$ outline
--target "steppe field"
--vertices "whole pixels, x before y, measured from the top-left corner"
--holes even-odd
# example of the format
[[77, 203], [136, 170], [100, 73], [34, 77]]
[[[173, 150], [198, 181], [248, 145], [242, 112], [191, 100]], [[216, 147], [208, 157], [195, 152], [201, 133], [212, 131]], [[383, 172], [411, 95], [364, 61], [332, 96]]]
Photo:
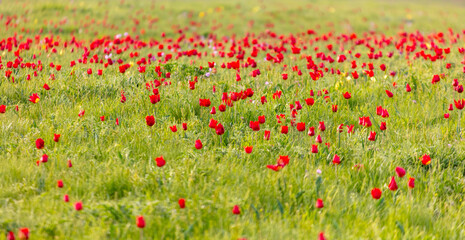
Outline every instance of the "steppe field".
[[465, 109], [465, 1], [338, 0], [287, 1], [269, 0], [165, 0], [1, 0], [0, 5], [0, 239], [89, 239], [189, 239], [250, 240], [313, 239], [317, 240], [386, 239], [404, 240], [423, 239], [465, 239]]

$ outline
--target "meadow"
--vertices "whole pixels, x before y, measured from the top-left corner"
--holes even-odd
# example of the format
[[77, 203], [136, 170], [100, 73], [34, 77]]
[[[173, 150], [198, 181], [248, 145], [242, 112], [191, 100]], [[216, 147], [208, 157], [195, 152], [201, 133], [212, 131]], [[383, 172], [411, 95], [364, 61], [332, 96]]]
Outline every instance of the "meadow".
[[465, 4], [459, 1], [295, 1], [228, 1], [216, 0], [130, 1], [126, 0], [38, 1], [12, 0], [0, 2], [0, 239], [376, 239], [465, 239], [464, 223], [465, 161], [463, 84], [465, 71]]

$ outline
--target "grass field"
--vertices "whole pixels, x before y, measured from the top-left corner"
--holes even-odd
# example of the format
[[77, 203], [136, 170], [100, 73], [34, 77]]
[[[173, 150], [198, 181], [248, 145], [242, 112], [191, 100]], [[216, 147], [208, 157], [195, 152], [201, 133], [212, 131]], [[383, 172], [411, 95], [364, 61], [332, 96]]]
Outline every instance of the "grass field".
[[465, 67], [465, 28], [463, 24], [464, 3], [428, 1], [241, 1], [199, 0], [147, 1], [33, 1], [14, 0], [0, 2], [0, 239], [90, 239], [464, 239], [465, 145], [464, 141], [463, 90]]

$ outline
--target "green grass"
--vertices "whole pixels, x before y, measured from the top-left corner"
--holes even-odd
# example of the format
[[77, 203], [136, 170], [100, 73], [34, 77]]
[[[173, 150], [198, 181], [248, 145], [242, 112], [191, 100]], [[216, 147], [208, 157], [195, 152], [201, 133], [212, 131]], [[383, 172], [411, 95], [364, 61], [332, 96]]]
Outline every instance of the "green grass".
[[[451, 111], [449, 120], [443, 117], [452, 101], [464, 97], [452, 90], [452, 79], [457, 78], [463, 84], [462, 57], [456, 49], [464, 46], [462, 14], [465, 8], [461, 2], [341, 1], [150, 1], [17, 1], [11, 3], [3, 1], [0, 5], [2, 39], [18, 35], [33, 39], [42, 30], [41, 38], [53, 36], [60, 44], [55, 55], [43, 49], [43, 43], [31, 43], [31, 50], [20, 53], [25, 62], [42, 60], [44, 69], [29, 81], [25, 77], [35, 71], [26, 68], [13, 70], [14, 81], [5, 77], [6, 62], [15, 60], [14, 52], [0, 51], [3, 68], [0, 72], [0, 104], [8, 107], [0, 118], [0, 240], [9, 231], [17, 233], [19, 228], [28, 227], [31, 239], [139, 239], [141, 234], [135, 223], [137, 215], [143, 215], [147, 224], [143, 231], [143, 239], [316, 239], [321, 231], [329, 239], [464, 239], [465, 145], [463, 141], [464, 118], [460, 110]], [[143, 41], [158, 40], [164, 31], [167, 38], [179, 39], [178, 29], [191, 25], [192, 20], [202, 25], [185, 30], [186, 38], [216, 34], [218, 41], [235, 34], [238, 41], [250, 32], [257, 36], [269, 29], [279, 36], [292, 34], [307, 44], [310, 37], [298, 34], [314, 28], [319, 36], [331, 32], [336, 35], [355, 33], [361, 38], [369, 31], [399, 40], [398, 32], [421, 32], [423, 36], [452, 29], [461, 36], [457, 43], [443, 43], [441, 47], [452, 47], [447, 59], [434, 62], [421, 59], [411, 60], [411, 64], [391, 45], [381, 49], [383, 57], [377, 60], [367, 58], [368, 49], [362, 45], [354, 46], [353, 53], [360, 52], [362, 56], [357, 62], [360, 79], [348, 80], [345, 76], [327, 74], [316, 82], [310, 79], [305, 60], [285, 52], [281, 65], [263, 61], [267, 52], [261, 52], [255, 59], [262, 74], [256, 78], [249, 77], [252, 68], [240, 69], [242, 81], [236, 82], [235, 70], [222, 69], [220, 65], [237, 59], [212, 57], [213, 49], [197, 47], [207, 57], [197, 58], [182, 57], [168, 62], [172, 69], [171, 86], [160, 86], [161, 101], [153, 106], [149, 100], [150, 90], [145, 89], [146, 83], [158, 78], [153, 70], [159, 63], [148, 65], [146, 74], [138, 73], [136, 61], [150, 53], [170, 52], [157, 47], [136, 49], [130, 44], [129, 50], [113, 57], [134, 65], [124, 74], [119, 73], [117, 64], [105, 68], [99, 64], [79, 64], [71, 68], [68, 63], [82, 57], [83, 49], [64, 48], [62, 42], [74, 36], [87, 47], [94, 39], [126, 33]], [[330, 147], [320, 144], [318, 155], [309, 152], [316, 139], [291, 127], [289, 104], [298, 100], [303, 105], [295, 120], [317, 128], [320, 120], [326, 123], [326, 132], [316, 131]], [[324, 64], [350, 74], [349, 45], [340, 53], [335, 38], [326, 41], [318, 41], [302, 52], [312, 56], [319, 65], [314, 46], [327, 53], [326, 45], [332, 43], [338, 54], [347, 54], [348, 60], [343, 63]], [[253, 88], [253, 97], [238, 101], [224, 112], [218, 110], [222, 92], [241, 91]], [[217, 72], [208, 78], [200, 76], [195, 90], [188, 89], [188, 77], [205, 74], [196, 68], [212, 61], [216, 62]], [[402, 179], [396, 177], [399, 190], [392, 193], [387, 187], [397, 165], [405, 168], [408, 174]], [[267, 169], [266, 165], [274, 164], [280, 155], [288, 155], [291, 163], [278, 172]], [[220, 137], [207, 126], [211, 117], [224, 124], [225, 134]], [[375, 64], [375, 75], [373, 80], [359, 73], [363, 62]], [[248, 123], [265, 114], [266, 120], [259, 132], [252, 132]], [[285, 114], [290, 133], [283, 135], [276, 120], [277, 114]], [[210, 108], [199, 107], [199, 98], [209, 98], [218, 112], [210, 116]], [[354, 134], [338, 133], [337, 128], [340, 123], [355, 125]], [[373, 126], [368, 130], [357, 124], [360, 116], [370, 116]], [[6, 17], [17, 15], [18, 27], [5, 28]], [[376, 106], [387, 108], [391, 117], [384, 119], [376, 115]], [[315, 104], [310, 107], [304, 103], [311, 89], [315, 90]], [[369, 193], [376, 187], [384, 191], [381, 200], [374, 200]], [[419, 159], [424, 153], [431, 156], [432, 164], [423, 167]], [[432, 75], [442, 73], [448, 75], [437, 84], [431, 85]], [[155, 115], [156, 123], [151, 129], [145, 123], [146, 115]], [[37, 138], [45, 139], [45, 148], [39, 151], [34, 145]], [[36, 105], [27, 100], [32, 93], [38, 93], [41, 99]], [[36, 161], [46, 152], [50, 160], [36, 167]], [[322, 89], [328, 89], [329, 102], [316, 95]], [[163, 168], [157, 167], [154, 159], [161, 156], [167, 161]], [[335, 153], [341, 157], [341, 164], [336, 167], [330, 164]], [[104, 60], [103, 47], [91, 51], [89, 58], [96, 54]], [[414, 190], [407, 189], [407, 177], [416, 178]], [[183, 40], [180, 44], [183, 51], [197, 48]], [[315, 209], [315, 203], [318, 198], [324, 199], [324, 209]], [[368, 142], [369, 131], [377, 131], [376, 142]], [[204, 146], [200, 151], [193, 148], [196, 139], [201, 139]], [[79, 200], [83, 202], [83, 211], [76, 211], [72, 205]], [[48, 67], [50, 62], [64, 66], [59, 72]], [[186, 209], [179, 209], [178, 198], [186, 198]], [[305, 73], [300, 77], [290, 69], [296, 65]], [[240, 205], [241, 215], [232, 215], [233, 205]], [[387, 131], [379, 131], [380, 121], [387, 121]], [[263, 140], [264, 130], [271, 130], [271, 140]], [[279, 45], [279, 38], [259, 41]], [[272, 97], [278, 89], [284, 92], [279, 100]], [[53, 133], [62, 134], [59, 143], [53, 141]], [[386, 74], [378, 69], [381, 62], [387, 65]], [[254, 146], [251, 154], [245, 154], [244, 146]], [[347, 90], [353, 97], [347, 101], [342, 96]], [[121, 91], [125, 91], [126, 103], [120, 103]], [[338, 104], [338, 113], [331, 112], [331, 104]], [[64, 188], [57, 188], [56, 181], [63, 179]], [[130, 58], [129, 53], [138, 51], [140, 57]], [[393, 99], [386, 96], [386, 88], [394, 93]], [[170, 132], [171, 125], [178, 125], [177, 133]], [[364, 164], [363, 170], [353, 169], [355, 164]], [[281, 73], [289, 73], [288, 81], [282, 80]], [[260, 104], [260, 96], [266, 96], [267, 104]], [[413, 88], [411, 93], [405, 91], [406, 82]], [[51, 86], [49, 92], [42, 88], [44, 82]], [[69, 204], [62, 201], [65, 194], [70, 196]], [[97, 69], [104, 69], [103, 77], [97, 75]], [[185, 122], [189, 130], [183, 131], [180, 125]], [[453, 63], [452, 69], [445, 69], [445, 63]], [[398, 72], [395, 77], [388, 76], [390, 70]], [[87, 68], [92, 68], [93, 75], [86, 75]], [[84, 117], [78, 117], [79, 110], [85, 110]], [[392, 59], [384, 56], [389, 52], [394, 52]], [[72, 160], [73, 168], [67, 168], [68, 160]], [[224, 43], [228, 53], [231, 42]], [[252, 50], [246, 49], [245, 61]], [[56, 80], [48, 80], [52, 72]]]

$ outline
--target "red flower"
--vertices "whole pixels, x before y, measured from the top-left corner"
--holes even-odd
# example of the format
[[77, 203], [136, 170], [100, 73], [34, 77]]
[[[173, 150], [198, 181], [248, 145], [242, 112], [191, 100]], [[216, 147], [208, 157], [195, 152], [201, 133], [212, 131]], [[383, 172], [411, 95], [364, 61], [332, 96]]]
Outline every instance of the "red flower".
[[237, 205], [235, 205], [232, 210], [232, 213], [236, 215], [239, 215], [241, 213], [240, 210], [239, 206]]
[[389, 186], [388, 186], [391, 191], [396, 191], [398, 188], [397, 184], [395, 180], [395, 179], [394, 175], [391, 179], [390, 184], [389, 182]]
[[301, 123], [297, 123], [297, 130], [301, 132], [305, 130], [306, 129], [305, 124], [304, 122], [299, 122]]
[[314, 132], [315, 128], [313, 126], [311, 128], [310, 126], [307, 134], [310, 136], [314, 136], [315, 134], [315, 130]]
[[288, 126], [283, 125], [282, 127], [281, 125], [281, 133], [283, 134], [287, 134], [288, 132]]
[[199, 102], [200, 106], [207, 107], [208, 107], [212, 104], [211, 103], [210, 99], [199, 99]]
[[11, 231], [9, 231], [7, 235], [7, 240], [15, 240], [15, 237], [13, 232]]
[[100, 119], [102, 122], [105, 120], [105, 116], [101, 116]]
[[213, 106], [210, 112], [210, 114], [214, 115], [215, 113], [216, 115], [216, 110], [215, 106]]
[[414, 180], [415, 182], [415, 178], [410, 177], [408, 181], [408, 187], [412, 189], [413, 189], [415, 185]]
[[178, 200], [179, 207], [182, 209], [186, 208], [185, 207], [185, 199], [181, 198]]
[[287, 80], [288, 78], [288, 74], [287, 73], [283, 73], [282, 76], [283, 80]]
[[187, 129], [187, 123], [182, 123], [182, 127], [185, 132]]
[[146, 119], [146, 124], [150, 127], [154, 125], [155, 124], [155, 120], [154, 116], [146, 116], [145, 121]]
[[124, 95], [124, 91], [122, 91], [121, 94], [121, 101], [120, 99], [121, 103], [125, 103], [126, 101], [126, 96]]
[[267, 103], [266, 96], [262, 96], [261, 98], [261, 102], [263, 105], [266, 101]]
[[201, 149], [203, 146], [201, 140], [196, 140], [195, 143], [195, 148], [197, 149]]
[[158, 157], [155, 159], [157, 167], [158, 166], [159, 167], [163, 167], [166, 163], [166, 162], [163, 157], [164, 156], [159, 156], [161, 157]]
[[423, 165], [429, 165], [431, 163], [431, 159], [429, 155], [426, 154], [424, 155], [420, 158]]
[[409, 84], [407, 82], [406, 88], [406, 92], [411, 92], [411, 88]]
[[388, 90], [385, 90], [388, 97], [391, 98], [393, 97], [393, 93]]
[[270, 138], [270, 133], [272, 133], [268, 130], [265, 130], [264, 133], [264, 138], [265, 140], [269, 140]]
[[353, 131], [354, 125], [347, 125], [348, 131], [346, 132], [350, 134], [351, 133], [353, 133]]
[[79, 211], [82, 210], [83, 206], [82, 202], [80, 201], [79, 201], [74, 204], [75, 210]]
[[226, 110], [226, 105], [222, 104], [218, 106], [218, 110], [221, 112], [227, 111]]
[[172, 132], [177, 132], [177, 127], [178, 126], [174, 125], [169, 127]]
[[71, 168], [72, 166], [72, 161], [70, 160], [68, 160], [68, 167]]
[[332, 105], [332, 110], [333, 112], [337, 112], [338, 106], [339, 105]]
[[351, 98], [351, 94], [349, 92], [345, 92], [343, 95], [344, 98], [346, 99], [350, 99]]
[[225, 130], [224, 132], [224, 128], [222, 124], [218, 124], [215, 129], [217, 135], [221, 135], [224, 134]]
[[136, 224], [138, 228], [144, 228], [146, 224], [143, 216], [138, 216], [136, 219]]
[[36, 144], [36, 148], [39, 149], [43, 149], [44, 147], [44, 140], [40, 138], [38, 138], [35, 143]]
[[318, 240], [326, 240], [326, 237], [325, 239], [324, 234], [322, 231], [319, 235]]
[[150, 100], [151, 103], [154, 104], [158, 103], [160, 100], [160, 95], [158, 94], [153, 94], [155, 95], [151, 95], [149, 96]]
[[90, 75], [92, 74], [92, 69], [90, 67], [87, 71], [87, 74]]
[[0, 113], [5, 113], [6, 111], [6, 106], [4, 105], [0, 105]]
[[41, 157], [39, 162], [46, 163], [44, 162], [48, 162], [48, 155], [47, 154], [43, 154]]
[[375, 199], [380, 199], [381, 195], [382, 195], [382, 191], [378, 188], [374, 188], [371, 190], [371, 194], [374, 200]]
[[440, 81], [440, 79], [439, 75], [433, 75], [432, 82], [432, 84], [434, 84]]
[[312, 147], [311, 152], [314, 153], [318, 153], [318, 145], [312, 145]]
[[45, 83], [43, 86], [44, 89], [46, 90], [50, 90], [50, 89], [49, 85]]
[[65, 202], [69, 202], [69, 195], [65, 194], [63, 198], [64, 203]]
[[29, 98], [29, 102], [30, 101], [33, 103], [37, 103], [40, 99], [40, 98], [37, 93], [32, 94]]
[[62, 188], [63, 186], [63, 181], [62, 180], [58, 180], [57, 183], [58, 188]]
[[445, 113], [444, 116], [445, 119], [448, 119], [450, 115], [449, 113]]
[[323, 208], [324, 206], [322, 199], [318, 198], [316, 202], [316, 208]]
[[261, 124], [265, 123], [265, 116], [264, 115], [262, 116], [258, 116], [258, 122]]
[[368, 140], [373, 141], [375, 141], [376, 136], [376, 132], [370, 132], [370, 134], [368, 138]]
[[401, 179], [406, 173], [405, 169], [404, 169], [400, 167], [396, 167], [395, 171], [396, 171], [397, 174]]
[[309, 98], [305, 99], [306, 104], [310, 106], [312, 106], [314, 103], [314, 99], [312, 98]]
[[218, 123], [218, 121], [214, 119], [211, 119], [209, 124], [209, 128], [215, 129]]
[[85, 110], [80, 110], [80, 111], [78, 115], [79, 117], [83, 117], [85, 113]]
[[317, 135], [316, 139], [315, 137], [315, 142], [320, 143], [322, 143], [322, 139], [320, 135]]
[[465, 99], [460, 100], [456, 101], [454, 98], [454, 103], [456, 108], [460, 110], [462, 110], [464, 108], [465, 104]]
[[29, 229], [27, 228], [21, 228], [20, 230], [19, 228], [18, 237], [18, 238], [22, 240], [25, 239], [27, 239], [25, 240], [29, 239]]
[[260, 129], [260, 125], [259, 121], [250, 121], [249, 127], [254, 131], [259, 131]]
[[323, 122], [319, 122], [319, 126], [318, 127], [320, 131], [325, 131], [326, 127], [325, 128], [325, 123]]
[[244, 147], [245, 152], [248, 154], [250, 154], [252, 152], [253, 148], [253, 146], [248, 146]]
[[380, 130], [382, 130], [382, 131], [386, 130], [386, 122], [381, 122], [380, 126]]
[[340, 162], [340, 158], [336, 153], [333, 158], [333, 164], [338, 165], [339, 165], [341, 161]]

